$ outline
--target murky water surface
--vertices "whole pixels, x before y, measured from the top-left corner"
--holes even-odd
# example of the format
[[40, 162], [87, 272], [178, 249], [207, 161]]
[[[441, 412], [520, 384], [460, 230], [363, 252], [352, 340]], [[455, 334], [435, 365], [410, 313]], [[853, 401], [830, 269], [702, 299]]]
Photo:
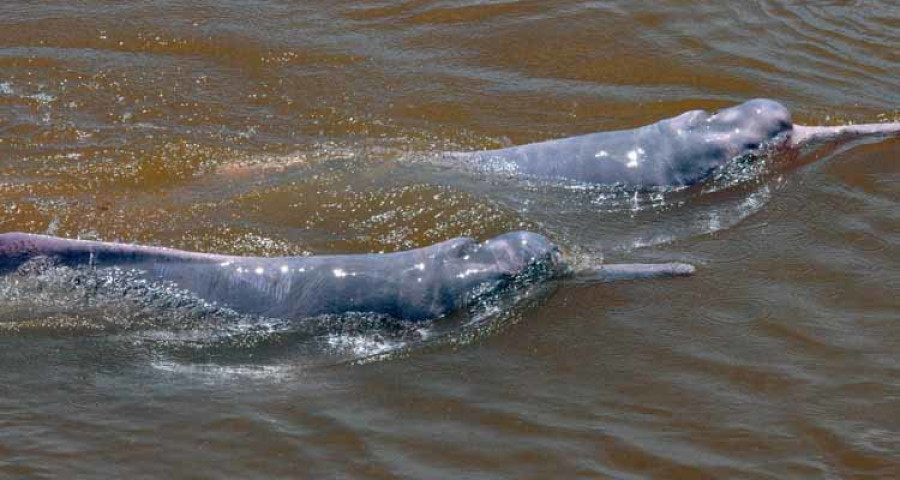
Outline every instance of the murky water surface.
[[116, 280], [64, 269], [3, 281], [0, 302], [0, 477], [257, 478], [893, 478], [900, 472], [900, 141], [866, 142], [806, 153], [789, 168], [770, 157], [760, 168], [725, 172], [704, 188], [681, 192], [630, 192], [573, 185], [541, 185], [472, 176], [428, 161], [441, 151], [491, 148], [608, 129], [631, 128], [696, 108], [715, 109], [763, 95], [786, 103], [800, 124], [840, 124], [900, 119], [900, 9], [892, 2], [680, 2], [373, 2], [199, 1], [118, 2], [7, 1], [0, 5], [0, 230], [134, 242], [232, 254], [269, 255], [398, 251], [465, 235], [482, 239], [517, 228], [542, 232], [583, 261], [684, 261], [699, 266], [695, 277], [586, 286], [562, 283], [488, 306], [474, 317], [446, 319], [420, 331], [377, 318], [345, 318], [313, 324], [248, 320], [159, 291], [123, 295]]

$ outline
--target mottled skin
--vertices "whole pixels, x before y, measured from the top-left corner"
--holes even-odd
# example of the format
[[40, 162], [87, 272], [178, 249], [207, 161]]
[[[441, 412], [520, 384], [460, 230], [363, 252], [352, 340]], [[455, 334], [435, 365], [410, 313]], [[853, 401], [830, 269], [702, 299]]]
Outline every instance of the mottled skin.
[[[115, 267], [141, 271], [146, 279], [171, 282], [204, 300], [231, 308], [238, 312], [281, 318], [296, 318], [352, 312], [378, 313], [412, 321], [438, 318], [467, 305], [475, 291], [500, 287], [530, 268], [546, 268], [549, 277], [569, 273], [556, 246], [543, 236], [528, 232], [511, 232], [480, 243], [468, 238], [458, 238], [424, 248], [388, 254], [334, 255], [302, 257], [242, 257], [188, 252], [157, 247], [65, 239], [40, 235], [16, 233], [0, 234], [0, 274], [9, 274], [29, 260], [44, 256], [62, 265], [73, 266], [86, 265], [101, 268]], [[601, 267], [590, 272], [593, 281], [641, 277], [690, 274], [692, 266], [665, 264]]]
[[519, 175], [543, 179], [558, 179], [597, 184], [648, 187], [684, 186], [696, 183], [732, 159], [755, 151], [766, 145], [777, 147], [795, 148], [809, 142], [868, 135], [895, 135], [900, 132], [900, 124], [896, 123], [837, 127], [810, 127], [793, 124], [790, 113], [781, 103], [765, 99], [756, 99], [710, 114], [701, 110], [695, 110], [636, 129], [597, 133], [494, 150], [448, 154], [481, 171]]

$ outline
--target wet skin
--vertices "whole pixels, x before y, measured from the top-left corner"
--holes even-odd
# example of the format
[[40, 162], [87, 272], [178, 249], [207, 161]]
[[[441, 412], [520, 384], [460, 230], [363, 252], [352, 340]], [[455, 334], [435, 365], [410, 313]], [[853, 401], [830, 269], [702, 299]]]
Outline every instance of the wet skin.
[[542, 264], [555, 269], [559, 261], [559, 251], [545, 237], [527, 232], [515, 232], [500, 236], [480, 244], [469, 238], [457, 238], [425, 248], [396, 253], [299, 257], [241, 257], [188, 252], [156, 247], [73, 240], [37, 235], [12, 233], [0, 235], [0, 273], [9, 273], [30, 259], [47, 257], [60, 264], [69, 266], [90, 265], [100, 268], [113, 267], [143, 271], [147, 279], [173, 282], [204, 300], [226, 306], [242, 313], [288, 318], [355, 312], [379, 313], [409, 320], [419, 320], [440, 317], [465, 305], [468, 294], [483, 285], [497, 286], [521, 273], [532, 264]]
[[735, 158], [752, 153], [765, 146], [780, 148], [795, 148], [810, 142], [873, 135], [895, 135], [900, 133], [900, 124], [893, 123], [835, 127], [811, 127], [793, 124], [789, 110], [780, 103], [766, 99], [756, 99], [710, 114], [701, 110], [695, 110], [636, 129], [597, 133], [495, 150], [449, 153], [450, 157], [485, 172], [527, 176], [532, 178], [565, 180], [596, 184], [646, 187], [687, 186], [702, 180], [717, 168]]
[[[478, 243], [468, 238], [453, 239], [424, 248], [388, 254], [336, 255], [301, 257], [245, 257], [189, 252], [157, 247], [65, 239], [40, 235], [16, 233], [0, 234], [0, 274], [11, 274], [31, 259], [46, 258], [59, 265], [138, 270], [148, 280], [171, 282], [204, 300], [228, 307], [240, 313], [286, 318], [297, 318], [353, 312], [377, 313], [413, 321], [439, 318], [470, 303], [474, 293], [500, 288], [518, 276], [535, 271], [541, 280], [572, 275], [557, 247], [541, 235], [529, 232], [512, 232]], [[687, 275], [693, 272], [693, 266], [678, 264], [642, 265], [599, 265], [577, 273], [585, 282], [599, 282], [634, 278]]]

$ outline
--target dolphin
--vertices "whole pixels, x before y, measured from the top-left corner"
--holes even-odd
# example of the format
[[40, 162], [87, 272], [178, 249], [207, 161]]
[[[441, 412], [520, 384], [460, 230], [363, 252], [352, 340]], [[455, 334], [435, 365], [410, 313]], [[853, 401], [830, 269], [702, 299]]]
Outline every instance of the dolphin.
[[395, 253], [277, 257], [236, 256], [191, 252], [159, 247], [68, 239], [34, 234], [14, 233], [0, 234], [0, 275], [14, 274], [32, 260], [45, 259], [60, 265], [101, 269], [116, 268], [139, 272], [141, 278], [176, 286], [207, 302], [229, 308], [239, 313], [286, 319], [355, 312], [381, 314], [409, 321], [437, 319], [474, 302], [479, 294], [501, 288], [519, 278], [529, 275], [537, 281], [576, 276], [587, 283], [651, 277], [690, 275], [695, 269], [687, 264], [636, 264], [600, 265], [576, 271], [564, 261], [560, 249], [541, 234], [521, 231], [504, 234], [480, 243], [470, 238], [457, 238], [427, 247]]
[[807, 126], [794, 124], [788, 109], [780, 103], [767, 99], [755, 99], [711, 114], [702, 110], [695, 110], [645, 126], [629, 130], [602, 132], [500, 149], [471, 152], [449, 152], [444, 156], [482, 172], [532, 177], [537, 179], [573, 181], [601, 185], [621, 185], [631, 187], [681, 187], [697, 183], [731, 160], [769, 148], [782, 149], [797, 149], [805, 145], [860, 137], [900, 135], [900, 122], [829, 127]]

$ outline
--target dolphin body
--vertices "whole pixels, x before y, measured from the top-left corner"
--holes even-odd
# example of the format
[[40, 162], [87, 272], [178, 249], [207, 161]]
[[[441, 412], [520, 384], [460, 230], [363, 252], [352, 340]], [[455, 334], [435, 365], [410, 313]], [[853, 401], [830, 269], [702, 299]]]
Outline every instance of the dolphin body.
[[229, 308], [239, 313], [287, 319], [356, 312], [382, 314], [409, 321], [436, 319], [468, 305], [482, 292], [498, 289], [525, 275], [532, 275], [539, 280], [576, 275], [589, 282], [691, 274], [694, 268], [684, 264], [626, 264], [597, 266], [576, 273], [563, 262], [559, 249], [546, 238], [532, 232], [511, 232], [480, 243], [468, 238], [457, 238], [423, 248], [386, 254], [331, 255], [300, 257], [248, 257], [189, 252], [159, 247], [67, 239], [41, 235], [17, 233], [0, 234], [0, 276], [15, 273], [26, 263], [43, 258], [60, 265], [101, 269], [116, 268], [135, 271], [148, 280], [173, 284], [205, 301]]
[[710, 175], [712, 171], [733, 159], [767, 148], [795, 148], [812, 143], [869, 136], [900, 135], [900, 122], [830, 127], [814, 127], [793, 124], [790, 113], [784, 105], [769, 99], [755, 99], [711, 114], [701, 110], [695, 110], [636, 129], [596, 133], [500, 149], [474, 152], [453, 152], [446, 154], [451, 160], [460, 161], [478, 171], [553, 180], [565, 180], [604, 185], [620, 185], [632, 187], [675, 187], [692, 185]]

